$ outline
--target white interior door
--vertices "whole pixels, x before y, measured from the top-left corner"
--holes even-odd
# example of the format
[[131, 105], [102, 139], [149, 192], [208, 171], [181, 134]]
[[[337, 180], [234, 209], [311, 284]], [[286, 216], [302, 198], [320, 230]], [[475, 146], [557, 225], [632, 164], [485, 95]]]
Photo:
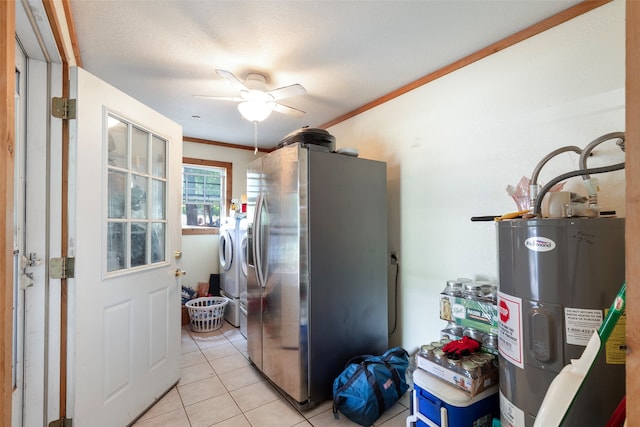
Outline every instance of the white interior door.
[[69, 256], [75, 257], [75, 278], [69, 280], [69, 362], [68, 407], [74, 426], [123, 426], [135, 419], [178, 381], [180, 373], [180, 280], [175, 273], [181, 267], [178, 252], [181, 248], [180, 218], [182, 139], [181, 127], [80, 68], [71, 67], [71, 98], [77, 99], [77, 118], [70, 120], [69, 199]]

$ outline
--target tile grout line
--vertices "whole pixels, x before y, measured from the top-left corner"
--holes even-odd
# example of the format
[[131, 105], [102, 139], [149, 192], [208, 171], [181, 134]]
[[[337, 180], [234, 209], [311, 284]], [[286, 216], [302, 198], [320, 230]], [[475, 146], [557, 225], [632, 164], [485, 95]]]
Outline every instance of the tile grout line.
[[[233, 395], [227, 384], [222, 381], [212, 362], [205, 353], [205, 351], [219, 346], [231, 344], [238, 353], [253, 366], [245, 353], [246, 349], [241, 343], [242, 339], [229, 339], [236, 337], [235, 332], [231, 330], [223, 330], [219, 334], [215, 334], [205, 337], [194, 337], [193, 332], [186, 330], [189, 336], [202, 356], [205, 360], [212, 371], [214, 377], [218, 379], [226, 392], [218, 396], [227, 395], [239, 409], [240, 413], [224, 420], [220, 420], [208, 427], [213, 427], [221, 423], [228, 422], [229, 419], [242, 415], [242, 419], [250, 426], [255, 427], [246, 415], [247, 411], [245, 411], [240, 407], [239, 402]], [[296, 413], [300, 415], [303, 420], [293, 426], [300, 424], [309, 427], [313, 427], [316, 425], [310, 419], [332, 411], [330, 405], [326, 410], [316, 413], [311, 412], [307, 413], [301, 411], [286, 398], [281, 390], [274, 386], [263, 377], [259, 380], [265, 383], [277, 393], [277, 397], [279, 401], [283, 402]], [[397, 417], [404, 412], [411, 408], [398, 400], [399, 410], [396, 414], [385, 420], [380, 424], [376, 424], [377, 427], [385, 424]], [[193, 427], [186, 408], [185, 403], [179, 390], [177, 390], [189, 426]], [[223, 342], [210, 347], [206, 347], [207, 341], [211, 336]], [[251, 409], [256, 410], [274, 402], [275, 400]], [[254, 384], [248, 384], [233, 390], [234, 392], [253, 385]], [[188, 341], [182, 344], [191, 345]], [[220, 340], [223, 335], [225, 340]], [[233, 372], [235, 369], [224, 373]], [[232, 356], [237, 357], [236, 352]], [[222, 358], [228, 356], [219, 356]], [[201, 348], [201, 344], [205, 346]], [[181, 355], [190, 353], [188, 352]], [[319, 426], [324, 424], [320, 423]]]
[[[240, 411], [240, 414], [250, 426], [251, 424], [250, 420], [246, 416], [244, 411], [240, 408], [240, 406], [237, 401], [233, 396], [225, 383], [221, 380], [219, 375], [212, 364], [210, 360], [205, 355], [203, 350], [197, 342], [196, 343], [199, 350], [209, 366], [210, 366], [216, 377], [220, 382], [226, 391], [226, 393], [229, 397], [236, 405]], [[243, 358], [244, 356], [242, 353], [233, 343], [226, 335], [222, 334], [225, 338], [227, 342], [225, 343], [231, 344], [238, 352]], [[191, 420], [190, 420], [183, 401], [183, 410], [184, 410], [190, 425], [192, 427]], [[228, 420], [235, 416], [231, 416], [231, 417], [224, 420], [221, 420], [212, 426]], [[190, 330], [189, 333], [193, 341], [193, 336]]]

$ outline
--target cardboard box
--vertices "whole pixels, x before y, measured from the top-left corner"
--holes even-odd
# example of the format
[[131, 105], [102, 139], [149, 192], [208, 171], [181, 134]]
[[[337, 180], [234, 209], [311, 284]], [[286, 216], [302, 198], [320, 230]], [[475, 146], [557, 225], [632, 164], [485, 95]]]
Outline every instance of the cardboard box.
[[440, 296], [440, 319], [448, 321], [454, 321], [459, 325], [463, 327], [470, 327], [486, 333], [498, 334], [498, 316], [497, 305], [493, 303], [473, 300], [442, 294]]
[[437, 364], [418, 353], [416, 356], [416, 364], [418, 368], [451, 384], [466, 392], [472, 397], [490, 388], [498, 383], [498, 370], [496, 367], [490, 372], [476, 379], [472, 379], [464, 376], [458, 372], [450, 370], [442, 366]]

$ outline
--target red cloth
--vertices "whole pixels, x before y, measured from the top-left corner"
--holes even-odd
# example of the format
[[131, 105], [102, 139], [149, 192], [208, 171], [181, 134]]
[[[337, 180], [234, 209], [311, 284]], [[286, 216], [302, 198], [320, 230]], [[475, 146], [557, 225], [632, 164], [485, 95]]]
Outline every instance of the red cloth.
[[448, 358], [453, 359], [458, 359], [464, 356], [469, 355], [479, 350], [480, 346], [479, 342], [465, 335], [462, 339], [450, 342], [441, 348], [446, 354]]

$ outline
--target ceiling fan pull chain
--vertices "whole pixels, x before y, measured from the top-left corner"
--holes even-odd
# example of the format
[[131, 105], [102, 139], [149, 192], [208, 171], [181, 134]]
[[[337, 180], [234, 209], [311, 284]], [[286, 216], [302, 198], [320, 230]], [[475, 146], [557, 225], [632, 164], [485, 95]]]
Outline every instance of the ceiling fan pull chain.
[[258, 151], [257, 141], [258, 129], [258, 122], [256, 121], [253, 122], [254, 126], [254, 155], [257, 155]]

